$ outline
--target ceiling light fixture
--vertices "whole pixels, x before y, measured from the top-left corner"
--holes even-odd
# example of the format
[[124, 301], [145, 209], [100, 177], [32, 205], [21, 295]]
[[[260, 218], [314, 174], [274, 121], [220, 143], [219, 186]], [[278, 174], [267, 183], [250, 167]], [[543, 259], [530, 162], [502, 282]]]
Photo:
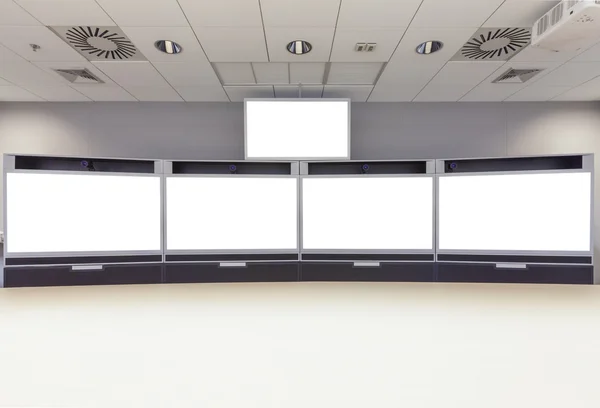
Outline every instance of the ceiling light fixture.
[[438, 51], [443, 48], [443, 43], [439, 41], [427, 41], [422, 43], [417, 46], [416, 51], [418, 54], [427, 55]]
[[160, 40], [155, 42], [155, 46], [158, 50], [168, 54], [178, 54], [182, 52], [182, 47], [178, 44], [175, 42], [168, 40]]
[[287, 47], [286, 47], [289, 52], [296, 55], [301, 55], [309, 53], [312, 49], [312, 45], [308, 42], [303, 40], [296, 40], [289, 43], [288, 43]]

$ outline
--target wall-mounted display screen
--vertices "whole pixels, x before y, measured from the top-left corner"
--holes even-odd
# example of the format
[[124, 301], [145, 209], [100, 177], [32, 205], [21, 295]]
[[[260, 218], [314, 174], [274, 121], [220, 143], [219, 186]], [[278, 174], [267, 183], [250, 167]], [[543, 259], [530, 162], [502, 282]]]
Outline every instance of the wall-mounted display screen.
[[303, 180], [302, 191], [303, 249], [310, 250], [429, 250], [433, 251], [433, 177], [364, 177], [355, 177], [307, 178]]
[[350, 159], [350, 100], [327, 100], [245, 100], [245, 131], [246, 159], [287, 159], [292, 160], [309, 159]]
[[167, 250], [175, 251], [264, 250], [297, 250], [297, 225], [298, 221], [297, 204], [297, 178], [234, 177], [167, 177], [166, 182], [166, 216]]
[[100, 174], [64, 174], [6, 173], [6, 211], [7, 253], [57, 253], [137, 251], [161, 251], [161, 197], [160, 176], [123, 176]]
[[439, 250], [490, 251], [591, 251], [591, 196], [592, 188], [591, 173], [576, 173], [465, 175], [439, 176], [439, 201]]

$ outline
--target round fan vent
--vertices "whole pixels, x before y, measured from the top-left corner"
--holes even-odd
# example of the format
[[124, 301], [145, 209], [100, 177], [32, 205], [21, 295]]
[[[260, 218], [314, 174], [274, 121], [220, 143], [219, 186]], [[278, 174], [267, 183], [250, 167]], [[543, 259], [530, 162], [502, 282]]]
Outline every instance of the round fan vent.
[[531, 41], [531, 33], [529, 29], [521, 28], [495, 28], [491, 29], [487, 28], [479, 31], [460, 49], [461, 60], [507, 60], [523, 49]]
[[129, 39], [122, 34], [113, 30], [97, 27], [79, 27], [70, 27], [66, 32], [65, 36], [69, 43], [81, 53], [95, 59], [120, 60], [126, 60], [131, 59], [137, 54], [137, 49]]

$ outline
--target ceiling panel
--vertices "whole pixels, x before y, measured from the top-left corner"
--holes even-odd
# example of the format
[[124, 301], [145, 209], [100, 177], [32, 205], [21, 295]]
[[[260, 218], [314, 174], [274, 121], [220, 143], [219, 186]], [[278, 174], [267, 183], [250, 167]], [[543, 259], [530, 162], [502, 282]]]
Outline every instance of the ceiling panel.
[[403, 0], [399, 1], [387, 0], [343, 0], [340, 10], [337, 27], [339, 28], [398, 28], [407, 27], [421, 4], [422, 0]]
[[600, 76], [600, 62], [569, 62], [559, 67], [538, 80], [537, 79], [536, 84], [550, 87], [561, 86], [577, 86], [598, 76]]
[[0, 86], [12, 86], [13, 84], [8, 81], [4, 80], [5, 79], [0, 78]]
[[[171, 62], [194, 61], [207, 61], [207, 58], [194, 33], [190, 27], [123, 27], [122, 30], [149, 61], [154, 62]], [[182, 48], [182, 52], [178, 54], [168, 54], [158, 50], [155, 46], [155, 42], [160, 39], [173, 41], [179, 44]]]
[[258, 84], [289, 84], [289, 63], [253, 63], [254, 75]]
[[122, 88], [118, 86], [114, 85], [100, 84], [102, 85], [90, 85], [87, 84], [83, 85], [72, 85], [73, 88], [95, 101], [137, 101], [134, 97]]
[[279, 85], [274, 87], [276, 98], [321, 98], [323, 91], [323, 86], [304, 86], [300, 87], [296, 85], [292, 86], [292, 85], [283, 86]]
[[457, 101], [461, 98], [473, 88], [473, 85], [463, 84], [442, 84], [432, 85], [430, 82], [412, 101], [421, 102], [450, 101]]
[[0, 101], [43, 101], [43, 99], [17, 86], [0, 86]]
[[554, 101], [587, 101], [600, 100], [600, 78], [596, 78], [577, 87], [575, 87], [562, 94], [559, 95], [552, 99]]
[[217, 1], [211, 0], [178, 0], [187, 18], [192, 26], [215, 27], [258, 27], [262, 28], [262, 20], [260, 11], [259, 0], [221, 0]]
[[95, 0], [16, 0], [22, 7], [46, 26], [90, 25], [105, 26], [111, 26], [115, 25], [114, 21], [108, 16]]
[[521, 84], [499, 84], [484, 82], [473, 89], [462, 98], [459, 100], [467, 102], [472, 101], [478, 102], [487, 101], [502, 101], [518, 91], [524, 86]]
[[166, 80], [173, 86], [220, 86], [220, 83], [210, 63], [198, 61], [192, 62], [155, 62], [153, 65]]
[[534, 85], [527, 87], [523, 89], [506, 99], [506, 101], [547, 101], [564, 93], [570, 89], [570, 87], [550, 87], [538, 86]]
[[38, 26], [43, 24], [34, 18], [21, 7], [16, 3], [12, 0], [0, 0], [0, 26], [6, 25], [21, 26]]
[[383, 63], [332, 63], [330, 67], [329, 74], [327, 80], [327, 84], [346, 84], [369, 85], [373, 85], [382, 69]]
[[424, 86], [422, 83], [411, 84], [407, 83], [399, 85], [398, 84], [391, 86], [382, 86], [380, 80], [377, 85], [373, 90], [368, 100], [370, 102], [408, 102], [413, 100], [420, 92]]
[[437, 74], [431, 81], [429, 85], [463, 84], [472, 85], [477, 85], [505, 64], [504, 62], [458, 62], [448, 62]]
[[168, 86], [167, 82], [153, 66], [148, 62], [138, 62], [94, 62], [94, 65], [118, 84], [126, 88], [131, 86], [144, 87], [163, 87]]
[[366, 102], [373, 88], [372, 86], [348, 86], [326, 85], [323, 92], [323, 98], [350, 98], [354, 102]]
[[411, 27], [417, 28], [444, 27], [480, 27], [494, 12], [505, 0], [455, 0], [451, 1], [445, 0], [424, 0], [422, 4], [411, 23]]
[[340, 0], [260, 0], [263, 19], [265, 27], [335, 27], [340, 5]]
[[175, 90], [169, 86], [163, 87], [134, 86], [133, 86], [131, 86], [126, 88], [128, 92], [140, 101], [155, 102], [162, 101], [177, 102], [184, 101]]
[[326, 63], [289, 63], [290, 71], [290, 84], [322, 84], [323, 82]]
[[[310, 28], [294, 27], [280, 28], [266, 27], [266, 35], [270, 60], [272, 62], [325, 62], [329, 61], [335, 28]], [[299, 39], [308, 41], [313, 47], [311, 52], [303, 55], [296, 55], [289, 52], [286, 47], [288, 43]]]
[[532, 47], [531, 45], [524, 49], [512, 58], [511, 61], [516, 62], [565, 62], [577, 56], [582, 51], [562, 52], [555, 52], [536, 47]]
[[256, 82], [251, 63], [215, 63], [214, 65], [219, 77], [224, 84], [255, 84]]
[[600, 62], [600, 44], [597, 44], [577, 56], [572, 60], [575, 62]]
[[40, 86], [26, 87], [27, 90], [48, 101], [57, 102], [79, 102], [92, 101], [90, 99], [71, 87], [64, 85], [66, 86]]
[[[387, 62], [396, 48], [405, 31], [405, 28], [384, 30], [380, 29], [350, 29], [336, 28], [334, 43], [331, 58], [331, 62], [361, 62], [374, 61]], [[374, 51], [370, 52], [358, 52], [354, 50], [357, 43], [375, 43], [376, 47]]]
[[87, 69], [106, 84], [114, 84], [114, 82], [106, 75], [90, 62], [86, 61], [82, 61], [68, 62], [61, 61], [57, 62], [36, 62], [33, 64], [48, 73], [64, 85], [73, 84], [55, 72], [56, 69]]
[[262, 28], [240, 28], [218, 27], [193, 27], [208, 57], [211, 62], [267, 62], [268, 60], [264, 32]]
[[560, 1], [552, 0], [506, 0], [490, 17], [483, 25], [486, 27], [532, 27], [535, 22]]
[[9, 61], [3, 61], [0, 64], [0, 77], [12, 83], [20, 86], [27, 85], [52, 86], [60, 85], [64, 84], [53, 75], [51, 75], [43, 70], [28, 62], [23, 60], [11, 60]]
[[175, 87], [175, 89], [184, 100], [188, 102], [204, 102], [206, 101], [229, 102], [229, 99], [226, 94], [222, 86], [218, 85], [219, 86], [195, 86]]
[[[26, 27], [2, 26], [0, 29], [0, 42], [5, 46], [29, 61], [85, 61], [85, 58], [64, 42], [55, 34], [47, 28], [42, 26], [36, 27]], [[38, 50], [34, 51], [30, 44], [36, 44], [40, 46]]]
[[224, 88], [231, 102], [242, 102], [246, 98], [274, 98], [274, 91], [273, 86], [225, 86]]
[[100, 5], [119, 26], [124, 27], [134, 26], [149, 27], [184, 27], [189, 25], [177, 1], [178, 0], [96, 0]]

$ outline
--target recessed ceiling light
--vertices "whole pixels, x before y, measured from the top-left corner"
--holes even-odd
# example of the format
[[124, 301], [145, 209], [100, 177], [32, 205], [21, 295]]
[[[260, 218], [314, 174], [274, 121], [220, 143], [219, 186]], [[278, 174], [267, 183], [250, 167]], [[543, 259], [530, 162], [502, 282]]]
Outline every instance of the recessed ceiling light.
[[443, 48], [443, 43], [439, 41], [428, 41], [422, 43], [417, 46], [416, 51], [417, 53], [425, 55], [433, 53]]
[[308, 42], [303, 40], [296, 40], [289, 43], [288, 43], [287, 47], [286, 47], [289, 52], [296, 55], [301, 55], [309, 53], [312, 49], [312, 45]]
[[175, 42], [168, 40], [160, 40], [155, 42], [155, 47], [159, 50], [165, 53], [170, 54], [177, 54], [182, 52], [182, 47], [178, 44]]

